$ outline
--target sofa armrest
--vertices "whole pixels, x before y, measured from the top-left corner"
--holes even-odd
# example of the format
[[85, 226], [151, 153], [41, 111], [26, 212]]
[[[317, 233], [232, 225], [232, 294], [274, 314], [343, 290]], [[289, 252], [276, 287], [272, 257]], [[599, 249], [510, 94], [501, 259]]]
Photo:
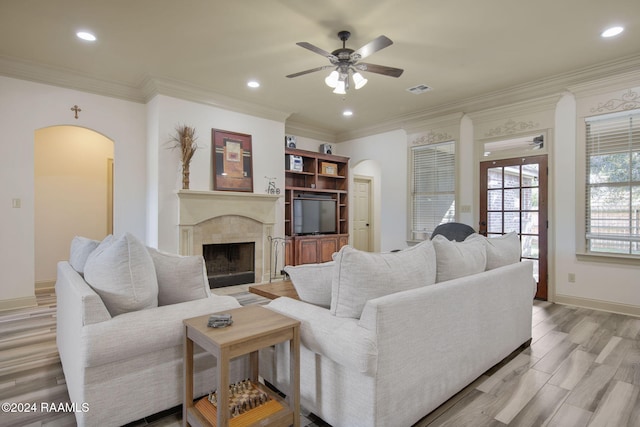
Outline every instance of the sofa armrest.
[[234, 297], [212, 295], [211, 297], [121, 314], [106, 322], [97, 323], [85, 326], [81, 331], [79, 351], [82, 355], [81, 360], [85, 367], [97, 366], [146, 354], [177, 346], [182, 346], [184, 337], [184, 329], [183, 320], [194, 317], [241, 307]]
[[75, 271], [67, 261], [60, 261], [57, 266], [57, 279], [55, 287], [58, 311], [57, 309], [58, 322], [68, 326], [71, 323], [75, 323], [78, 328], [85, 325], [106, 321], [112, 318], [110, 314], [99, 295], [86, 283], [81, 275]]
[[267, 307], [290, 317], [297, 319], [301, 322], [301, 342], [305, 347], [314, 352], [323, 355], [340, 364], [371, 376], [375, 375], [377, 368], [377, 346], [375, 334], [359, 325], [357, 319], [341, 318], [331, 315], [330, 310], [301, 301], [285, 297], [280, 297], [269, 303]]

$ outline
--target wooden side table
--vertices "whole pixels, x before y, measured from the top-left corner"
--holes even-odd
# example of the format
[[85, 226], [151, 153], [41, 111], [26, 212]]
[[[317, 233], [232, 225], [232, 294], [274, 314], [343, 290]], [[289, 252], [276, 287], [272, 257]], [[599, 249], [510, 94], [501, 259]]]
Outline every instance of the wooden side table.
[[[225, 328], [208, 328], [207, 323], [209, 315], [201, 316], [184, 320], [185, 329], [184, 350], [184, 386], [183, 425], [200, 426], [211, 425], [194, 404], [193, 387], [193, 358], [194, 342], [216, 357], [217, 363], [216, 371], [217, 379], [218, 408], [228, 408], [229, 396], [229, 361], [236, 357], [249, 354], [250, 366], [250, 380], [256, 384], [272, 398], [280, 400], [284, 403], [281, 409], [250, 425], [269, 426], [300, 426], [300, 360], [299, 356], [300, 334], [300, 322], [258, 305], [229, 310], [224, 312], [232, 315], [233, 324]], [[258, 350], [289, 340], [290, 357], [291, 393], [286, 402], [266, 387], [258, 383], [259, 360]], [[217, 415], [217, 426], [224, 427], [234, 424], [227, 410], [218, 410]]]
[[277, 281], [270, 283], [249, 286], [248, 288], [249, 292], [262, 296], [269, 299], [275, 299], [284, 296], [299, 300], [299, 297], [292, 282], [289, 280], [285, 280], [281, 281]]

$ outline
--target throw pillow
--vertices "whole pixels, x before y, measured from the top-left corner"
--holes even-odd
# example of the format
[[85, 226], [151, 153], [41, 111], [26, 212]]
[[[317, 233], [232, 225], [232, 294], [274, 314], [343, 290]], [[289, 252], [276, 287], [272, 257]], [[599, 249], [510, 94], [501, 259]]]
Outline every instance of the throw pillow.
[[118, 237], [107, 238], [90, 254], [85, 265], [85, 280], [101, 298], [107, 309], [113, 317], [124, 313], [158, 306], [158, 287], [155, 269], [152, 259], [145, 246], [130, 233], [126, 233]]
[[159, 251], [153, 248], [147, 248], [148, 251], [153, 261], [157, 278], [158, 288], [158, 306], [164, 306], [209, 297], [207, 290], [209, 286], [206, 272], [206, 268], [204, 260], [202, 256], [182, 256]]
[[470, 240], [462, 242], [458, 242], [450, 241], [442, 235], [437, 235], [432, 240], [435, 249], [437, 268], [437, 277], [436, 282], [442, 282], [478, 273], [485, 271], [487, 257], [486, 254], [485, 245], [479, 240]]
[[335, 260], [329, 262], [314, 264], [306, 264], [295, 266], [285, 266], [284, 270], [289, 276], [301, 300], [322, 307], [329, 308], [331, 303], [333, 269], [335, 265]]
[[88, 256], [97, 248], [101, 241], [79, 236], [75, 236], [71, 242], [69, 262], [73, 269], [77, 272], [82, 275], [84, 274], [84, 269]]
[[360, 251], [345, 245], [335, 256], [335, 266], [333, 271], [331, 303], [330, 307], [331, 313], [338, 317], [359, 318], [365, 305], [368, 300], [398, 292], [428, 285], [435, 283], [436, 271], [436, 261], [434, 249], [431, 241], [424, 241], [417, 245], [401, 251], [388, 253], [372, 253]]
[[521, 251], [520, 241], [517, 232], [511, 232], [504, 235], [497, 237], [488, 238], [482, 235], [476, 234], [469, 235], [466, 240], [476, 239], [482, 241], [485, 245], [487, 260], [486, 270], [490, 270], [511, 264], [516, 263], [520, 261]]

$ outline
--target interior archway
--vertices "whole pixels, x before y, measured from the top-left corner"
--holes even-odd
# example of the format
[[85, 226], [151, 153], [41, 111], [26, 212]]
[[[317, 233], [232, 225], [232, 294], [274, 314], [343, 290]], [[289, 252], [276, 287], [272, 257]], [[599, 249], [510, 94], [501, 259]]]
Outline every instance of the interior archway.
[[36, 130], [35, 135], [34, 155], [35, 275], [36, 288], [52, 287], [55, 282], [57, 261], [69, 259], [69, 249], [71, 240], [77, 235], [95, 239], [102, 239], [113, 231], [113, 172], [114, 142], [101, 134], [92, 130], [75, 126], [55, 126]]

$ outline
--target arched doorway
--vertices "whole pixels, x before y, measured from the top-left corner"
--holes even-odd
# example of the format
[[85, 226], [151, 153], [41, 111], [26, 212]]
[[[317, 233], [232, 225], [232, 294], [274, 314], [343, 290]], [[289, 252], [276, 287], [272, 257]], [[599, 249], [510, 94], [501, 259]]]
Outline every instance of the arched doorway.
[[113, 168], [114, 146], [113, 141], [94, 131], [76, 126], [54, 126], [37, 130], [35, 134], [34, 159], [35, 247], [35, 279], [37, 288], [51, 287], [55, 283], [57, 262], [69, 258], [70, 243], [74, 236], [78, 235], [96, 239], [102, 239], [113, 231]]

